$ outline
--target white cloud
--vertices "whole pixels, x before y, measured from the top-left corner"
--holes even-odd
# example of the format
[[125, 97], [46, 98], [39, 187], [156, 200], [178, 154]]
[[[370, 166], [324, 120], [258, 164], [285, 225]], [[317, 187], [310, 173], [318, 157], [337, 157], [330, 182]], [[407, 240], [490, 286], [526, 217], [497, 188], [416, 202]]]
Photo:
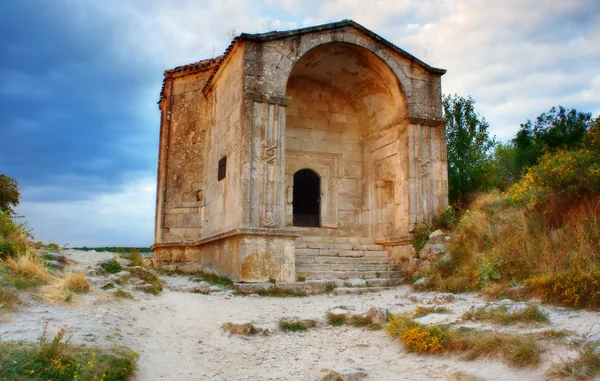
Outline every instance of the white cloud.
[[72, 246], [149, 246], [153, 241], [155, 200], [156, 186], [155, 178], [143, 177], [133, 179], [125, 185], [119, 192], [99, 194], [88, 200], [61, 202], [28, 202], [29, 194], [46, 191], [42, 188], [35, 188], [24, 191], [21, 205], [17, 208], [17, 212], [25, 217], [33, 231], [36, 238], [47, 242], [51, 241]]

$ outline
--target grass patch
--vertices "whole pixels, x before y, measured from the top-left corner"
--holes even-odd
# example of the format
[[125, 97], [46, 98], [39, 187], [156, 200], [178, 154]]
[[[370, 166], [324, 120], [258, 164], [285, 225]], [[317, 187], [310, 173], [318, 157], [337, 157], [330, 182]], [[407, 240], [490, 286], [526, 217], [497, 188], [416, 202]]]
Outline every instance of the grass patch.
[[140, 256], [139, 252], [136, 248], [132, 248], [132, 250], [119, 253], [120, 256], [125, 259], [130, 261], [130, 266], [135, 266], [146, 267], [145, 263], [144, 262], [144, 257]]
[[200, 281], [205, 281], [213, 285], [217, 285], [223, 287], [231, 287], [234, 283], [230, 278], [224, 277], [211, 273], [204, 272], [200, 272], [195, 275], [195, 280]]
[[114, 292], [114, 296], [117, 297], [122, 298], [133, 299], [133, 294], [132, 296], [129, 292], [122, 290], [124, 289], [119, 289]]
[[257, 327], [251, 323], [237, 323], [227, 322], [220, 327], [224, 330], [228, 332], [233, 335], [245, 335], [245, 336], [261, 334], [265, 334], [268, 332], [265, 330]]
[[316, 321], [307, 319], [302, 320], [296, 319], [281, 319], [278, 324], [280, 329], [285, 332], [292, 332], [305, 331], [311, 328], [315, 328], [317, 324]]
[[447, 307], [439, 306], [417, 306], [415, 310], [412, 315], [412, 318], [417, 318], [425, 316], [431, 313], [449, 313], [450, 311]]
[[17, 258], [9, 258], [6, 262], [12, 274], [18, 277], [28, 279], [37, 280], [42, 283], [49, 281], [51, 277], [50, 273], [41, 261], [33, 254], [29, 254], [16, 257]]
[[567, 377], [578, 380], [589, 380], [594, 379], [600, 375], [600, 342], [591, 342], [583, 345], [579, 350], [578, 356], [577, 358], [564, 361], [561, 365], [555, 366], [553, 370], [550, 373], [551, 376], [557, 376], [563, 378]]
[[341, 326], [345, 324], [347, 320], [347, 315], [343, 314], [334, 314], [330, 312], [328, 312], [326, 316], [326, 323], [332, 326]]
[[155, 295], [159, 294], [163, 289], [163, 280], [156, 274], [142, 267], [136, 266], [138, 267], [132, 267], [127, 269], [131, 272], [131, 275], [140, 279], [144, 281], [152, 286], [147, 292], [151, 293]]
[[257, 292], [258, 296], [269, 297], [308, 297], [308, 293], [304, 291], [299, 291], [287, 290], [276, 287], [266, 290], [262, 290]]
[[0, 342], [0, 379], [9, 380], [72, 380], [76, 379], [87, 380], [125, 380], [131, 377], [134, 372], [137, 355], [129, 349], [122, 347], [107, 348], [83, 345], [74, 345], [64, 339], [65, 330], [61, 329], [53, 338], [49, 338], [46, 329], [37, 343], [13, 342]]
[[544, 336], [532, 334], [522, 335], [501, 333], [492, 331], [485, 331], [463, 328], [452, 330], [447, 326], [441, 325], [425, 325], [414, 322], [408, 315], [399, 314], [391, 316], [386, 331], [393, 337], [401, 340], [409, 351], [419, 353], [449, 353], [456, 352], [463, 353], [464, 360], [473, 360], [481, 356], [501, 355], [509, 364], [516, 366], [534, 365], [540, 362], [540, 355], [542, 351], [536, 339]]
[[5, 286], [0, 286], [0, 309], [8, 310], [12, 310], [16, 308], [16, 305], [20, 303], [19, 297], [16, 291], [12, 289], [10, 289]]
[[530, 305], [524, 310], [511, 313], [507, 306], [500, 306], [486, 310], [486, 307], [481, 307], [474, 311], [467, 311], [463, 316], [464, 319], [473, 320], [484, 320], [491, 321], [503, 325], [512, 325], [521, 322], [535, 322], [544, 323], [549, 321], [548, 316], [536, 306]]
[[113, 258], [109, 261], [103, 262], [99, 266], [106, 272], [110, 274], [114, 274], [119, 272], [123, 270], [120, 264], [117, 260]]

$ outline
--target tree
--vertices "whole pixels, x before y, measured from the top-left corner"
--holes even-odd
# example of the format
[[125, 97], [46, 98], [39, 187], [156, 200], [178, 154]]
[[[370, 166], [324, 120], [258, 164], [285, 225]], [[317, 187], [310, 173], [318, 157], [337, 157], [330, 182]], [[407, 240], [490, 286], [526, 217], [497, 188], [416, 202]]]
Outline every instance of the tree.
[[585, 113], [579, 112], [575, 109], [566, 109], [559, 105], [558, 108], [552, 107], [548, 113], [542, 113], [533, 124], [529, 119], [525, 124], [520, 124], [520, 129], [513, 140], [516, 151], [516, 165], [519, 173], [522, 173], [524, 169], [536, 164], [541, 156], [546, 152], [553, 152], [559, 149], [571, 149], [579, 147], [584, 137], [591, 126], [591, 113]]
[[444, 95], [442, 100], [444, 115], [447, 120], [446, 129], [448, 157], [449, 200], [452, 204], [465, 202], [469, 194], [489, 186], [494, 173], [490, 152], [495, 144], [494, 138], [490, 138], [488, 131], [489, 126], [485, 119], [475, 112], [474, 106], [475, 102], [471, 97], [466, 98], [455, 95]]
[[20, 193], [18, 189], [18, 182], [14, 179], [4, 174], [0, 174], [0, 211], [10, 213], [8, 214], [14, 215], [15, 213], [12, 207], [16, 207], [19, 203]]

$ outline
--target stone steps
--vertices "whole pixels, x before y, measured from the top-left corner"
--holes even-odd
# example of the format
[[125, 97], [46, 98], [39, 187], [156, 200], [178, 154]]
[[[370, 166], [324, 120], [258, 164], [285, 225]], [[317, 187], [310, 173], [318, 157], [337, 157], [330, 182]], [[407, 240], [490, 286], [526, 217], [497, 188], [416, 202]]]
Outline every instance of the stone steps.
[[399, 265], [387, 264], [373, 264], [335, 263], [331, 264], [323, 263], [314, 263], [312, 264], [298, 264], [296, 267], [296, 272], [331, 271], [329, 270], [340, 271], [369, 271], [374, 272], [395, 271], [399, 271]]
[[312, 280], [341, 279], [361, 278], [362, 279], [372, 279], [403, 278], [405, 273], [401, 271], [361, 271], [357, 270], [355, 271], [335, 270], [305, 271], [301, 271], [296, 268], [296, 276]]
[[296, 264], [300, 265], [309, 264], [389, 264], [389, 258], [386, 256], [368, 256], [358, 257], [336, 256], [330, 256], [296, 255]]
[[[296, 242], [296, 275], [310, 280], [332, 279], [339, 278], [343, 279], [356, 278], [368, 279], [373, 278], [398, 279], [405, 275], [399, 271], [399, 265], [390, 263], [389, 251], [384, 250], [383, 246], [375, 244], [374, 239], [355, 237], [338, 237], [302, 236]], [[379, 287], [384, 287], [388, 284], [380, 284]]]
[[382, 250], [343, 250], [321, 249], [316, 249], [296, 248], [295, 250], [296, 256], [324, 256], [331, 257], [335, 256], [344, 257], [389, 257], [388, 251]]

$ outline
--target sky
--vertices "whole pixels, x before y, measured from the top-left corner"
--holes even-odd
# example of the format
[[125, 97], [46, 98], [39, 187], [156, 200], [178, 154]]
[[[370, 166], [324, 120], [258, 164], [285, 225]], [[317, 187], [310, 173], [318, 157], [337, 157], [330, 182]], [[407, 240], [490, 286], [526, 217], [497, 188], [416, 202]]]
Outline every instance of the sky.
[[22, 196], [18, 211], [39, 240], [73, 246], [150, 246], [153, 236], [160, 115], [157, 105], [164, 70], [222, 54], [232, 37], [242, 32], [253, 33], [297, 28], [345, 19], [354, 20], [431, 65], [449, 70], [442, 78], [442, 92], [474, 97], [477, 112], [489, 122], [491, 134], [504, 141], [513, 137], [521, 124], [558, 105], [600, 115], [600, 0], [264, 0], [260, 1], [240, 0], [18, 0], [4, 1], [0, 7], [0, 171], [18, 180]]

